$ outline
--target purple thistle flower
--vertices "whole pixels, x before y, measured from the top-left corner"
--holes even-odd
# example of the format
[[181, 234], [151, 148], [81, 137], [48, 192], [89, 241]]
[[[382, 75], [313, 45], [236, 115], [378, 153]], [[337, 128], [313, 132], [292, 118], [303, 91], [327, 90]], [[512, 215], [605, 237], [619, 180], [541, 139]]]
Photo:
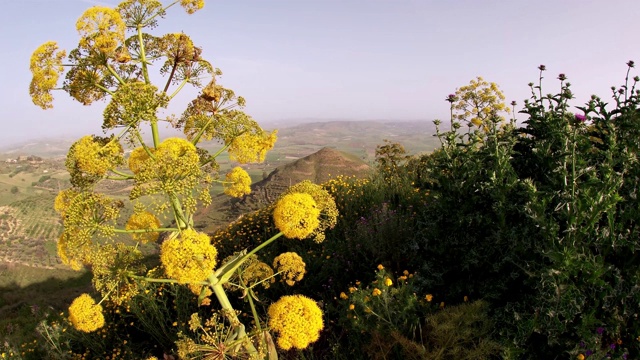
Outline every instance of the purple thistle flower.
[[541, 65], [537, 68], [541, 71], [545, 71], [546, 70], [546, 66], [545, 65]]
[[585, 356], [587, 357], [592, 355], [593, 353], [593, 351], [592, 350], [588, 350], [585, 352]]
[[631, 61], [628, 61], [627, 65], [629, 66], [627, 67], [633, 68], [635, 64], [634, 65], [634, 61], [630, 60]]
[[558, 79], [562, 81], [566, 80], [566, 75], [564, 73], [560, 73], [562, 74], [559, 74]]
[[628, 354], [626, 353], [625, 352], [622, 356], [623, 359], [626, 360], [628, 358]]
[[604, 331], [604, 328], [603, 327], [599, 327], [596, 329], [596, 333], [599, 335], [602, 335]]
[[445, 100], [451, 103], [455, 102], [457, 99], [455, 94], [449, 94], [447, 98]]
[[581, 348], [585, 348], [586, 346], [585, 342], [584, 341], [580, 341], [579, 347], [580, 346]]
[[615, 349], [616, 348], [616, 344], [614, 343], [613, 342], [610, 346], [611, 349]]
[[[577, 122], [584, 123], [586, 121], [586, 117], [585, 115], [576, 113], [575, 116], [576, 123]], [[602, 329], [603, 330], [602, 328], [598, 328], [598, 329]], [[601, 334], [600, 332], [599, 334]]]

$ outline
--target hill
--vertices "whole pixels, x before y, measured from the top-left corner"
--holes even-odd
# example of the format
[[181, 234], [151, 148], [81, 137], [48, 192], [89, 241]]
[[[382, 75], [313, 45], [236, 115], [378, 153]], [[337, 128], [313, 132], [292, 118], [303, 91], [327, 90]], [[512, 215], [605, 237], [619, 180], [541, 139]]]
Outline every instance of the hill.
[[196, 226], [205, 231], [211, 232], [235, 218], [248, 212], [260, 209], [276, 200], [280, 194], [290, 186], [305, 180], [309, 180], [315, 183], [323, 183], [339, 175], [348, 176], [353, 176], [361, 178], [369, 175], [371, 167], [358, 157], [329, 147], [325, 147], [307, 156], [278, 167], [262, 180], [252, 185], [250, 194], [241, 198], [230, 198], [224, 194], [214, 197], [213, 202], [210, 206], [198, 212], [194, 218]]

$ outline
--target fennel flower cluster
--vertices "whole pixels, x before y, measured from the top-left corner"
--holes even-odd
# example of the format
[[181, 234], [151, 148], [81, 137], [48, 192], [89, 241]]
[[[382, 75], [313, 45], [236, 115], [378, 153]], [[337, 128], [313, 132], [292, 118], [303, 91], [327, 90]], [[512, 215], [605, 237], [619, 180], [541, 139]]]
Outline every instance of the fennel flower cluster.
[[290, 187], [283, 195], [295, 193], [302, 193], [310, 195], [316, 203], [316, 206], [322, 215], [319, 218], [319, 224], [308, 237], [311, 237], [317, 243], [323, 242], [325, 238], [325, 230], [334, 228], [337, 223], [338, 212], [335, 200], [323, 187], [308, 180], [303, 181]]
[[115, 54], [116, 49], [120, 44], [124, 43], [126, 25], [119, 12], [115, 9], [102, 6], [95, 6], [86, 10], [76, 23], [76, 27], [81, 37], [80, 43], [80, 47], [88, 49], [96, 49], [109, 56]]
[[83, 137], [72, 145], [67, 156], [65, 164], [72, 177], [72, 182], [75, 185], [82, 185], [87, 181], [97, 180], [105, 175], [108, 171], [113, 169], [124, 162], [123, 153], [123, 149], [119, 142], [112, 138], [103, 138], [89, 135]]
[[277, 345], [286, 351], [292, 348], [301, 349], [306, 348], [309, 344], [318, 340], [320, 332], [323, 328], [322, 311], [314, 300], [301, 295], [289, 295], [281, 298], [276, 302], [269, 306], [268, 313], [269, 319], [268, 324], [271, 329], [278, 333]]
[[319, 219], [320, 211], [317, 207], [315, 201], [311, 195], [302, 193], [292, 193], [284, 196], [277, 202], [273, 214], [274, 222], [276, 226], [286, 237], [291, 238], [303, 239], [307, 237], [318, 227], [320, 223]]
[[[152, 230], [160, 227], [160, 220], [153, 214], [147, 211], [142, 211], [133, 213], [127, 222], [125, 228], [127, 230]], [[137, 241], [144, 243], [153, 242], [157, 241], [160, 232], [156, 232], [148, 231], [150, 232], [131, 233], [132, 238]]]
[[167, 276], [178, 281], [180, 283], [190, 283], [203, 281], [207, 279], [212, 272], [216, 264], [217, 249], [211, 243], [209, 236], [191, 229], [187, 229], [182, 231], [178, 237], [167, 240], [162, 244], [161, 249], [160, 259], [165, 269]]
[[287, 252], [281, 254], [274, 259], [273, 263], [273, 267], [281, 274], [285, 281], [289, 286], [293, 286], [297, 282], [303, 279], [304, 275], [306, 271], [305, 267], [306, 265], [301, 257], [297, 253], [293, 252]]
[[92, 297], [85, 293], [74, 299], [69, 308], [69, 320], [76, 329], [87, 333], [92, 332], [104, 326], [105, 320], [102, 311], [102, 305], [96, 304]]
[[247, 194], [251, 193], [251, 183], [252, 181], [249, 175], [245, 170], [240, 167], [234, 167], [230, 172], [226, 174], [224, 186], [224, 193], [230, 196], [235, 197], [240, 197]]
[[276, 133], [278, 132], [274, 131], [270, 133], [265, 133], [267, 132], [257, 134], [247, 133], [241, 135], [235, 138], [228, 149], [230, 160], [245, 164], [248, 163], [259, 162], [263, 162], [268, 150], [272, 149], [277, 139]]
[[53, 41], [49, 41], [38, 47], [33, 53], [30, 60], [30, 67], [33, 77], [29, 88], [29, 92], [35, 105], [39, 106], [44, 109], [52, 108], [53, 97], [51, 94], [51, 90], [55, 89], [59, 78], [64, 69], [62, 65], [62, 62], [67, 53], [64, 50], [58, 51], [57, 43]]

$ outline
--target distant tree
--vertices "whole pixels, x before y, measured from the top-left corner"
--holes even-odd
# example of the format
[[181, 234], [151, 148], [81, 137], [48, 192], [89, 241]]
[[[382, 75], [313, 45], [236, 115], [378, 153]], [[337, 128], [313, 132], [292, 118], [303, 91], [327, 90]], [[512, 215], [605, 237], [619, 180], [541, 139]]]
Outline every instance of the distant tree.
[[12, 194], [16, 194], [20, 191], [19, 190], [17, 186], [13, 186], [10, 191]]

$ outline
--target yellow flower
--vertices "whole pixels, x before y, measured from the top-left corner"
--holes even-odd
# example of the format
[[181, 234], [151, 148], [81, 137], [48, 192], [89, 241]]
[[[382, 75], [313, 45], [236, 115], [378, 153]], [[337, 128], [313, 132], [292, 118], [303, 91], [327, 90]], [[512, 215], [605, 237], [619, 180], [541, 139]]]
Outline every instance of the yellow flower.
[[465, 295], [463, 299], [464, 302], [467, 302], [468, 300], [468, 296]]
[[354, 287], [350, 287], [349, 290], [350, 293], [354, 293], [357, 289]]
[[579, 354], [577, 357], [578, 360], [584, 360], [585, 358], [585, 356], [583, 354]]
[[384, 282], [385, 285], [388, 286], [392, 286], [393, 284], [393, 282], [390, 278], [386, 278]]
[[373, 292], [372, 293], [373, 296], [377, 296], [381, 295], [382, 291], [377, 288], [374, 288]]
[[[131, 153], [128, 160], [128, 166], [131, 171], [135, 174], [137, 174], [145, 163], [150, 157], [144, 147], [141, 146], [134, 149]], [[155, 149], [149, 147], [148, 151], [152, 154], [154, 153]]]
[[379, 264], [377, 267], [378, 270], [381, 271], [385, 268], [384, 267], [382, 264]]
[[204, 0], [181, 0], [180, 4], [185, 10], [188, 14], [192, 14], [197, 11], [203, 8], [205, 3]]
[[282, 349], [287, 350], [292, 348], [301, 349], [306, 348], [309, 344], [318, 340], [320, 332], [323, 328], [322, 312], [315, 301], [302, 295], [282, 296], [278, 301], [269, 306], [268, 313], [269, 319], [268, 324], [271, 329], [278, 333], [277, 345]]
[[294, 238], [303, 239], [309, 236], [319, 225], [319, 218], [320, 212], [316, 205], [316, 203], [311, 195], [299, 193], [284, 195], [276, 204], [273, 214], [274, 222], [277, 228], [288, 238]]
[[199, 233], [192, 229], [188, 229], [181, 232], [180, 236], [163, 242], [161, 249], [160, 259], [166, 270], [166, 274], [171, 278], [176, 280], [180, 283], [186, 283], [202, 281], [208, 278], [216, 264], [217, 249], [211, 244], [209, 236], [203, 233]]
[[344, 300], [348, 299], [348, 295], [345, 294], [347, 293], [341, 292], [340, 294], [340, 298]]
[[112, 96], [111, 100], [105, 108], [103, 112], [103, 129], [111, 129], [117, 126], [130, 126], [135, 127], [142, 121], [153, 122], [158, 121], [157, 114], [158, 108], [163, 108], [167, 106], [169, 102], [169, 97], [163, 92], [159, 92], [155, 86], [139, 81], [131, 81], [119, 86], [119, 87]]
[[355, 309], [355, 305], [354, 304], [350, 304], [349, 306], [349, 310], [354, 310]]
[[286, 252], [288, 253], [283, 253], [276, 257], [273, 262], [273, 266], [277, 272], [281, 273], [286, 282], [289, 286], [293, 286], [295, 282], [302, 280], [306, 271], [306, 265], [301, 257], [297, 253], [293, 252]]
[[35, 105], [37, 105], [44, 109], [52, 108], [52, 104], [53, 98], [51, 94], [51, 90], [55, 89], [59, 78], [63, 70], [62, 62], [67, 53], [63, 50], [58, 52], [57, 42], [49, 41], [39, 46], [33, 53], [30, 60], [30, 69], [33, 75], [29, 90], [29, 92]]
[[244, 164], [248, 163], [263, 162], [267, 152], [272, 149], [277, 139], [277, 131], [269, 133], [264, 132], [256, 134], [250, 133], [245, 133], [235, 138], [229, 147], [228, 150], [230, 160]]
[[79, 194], [72, 189], [67, 189], [59, 192], [54, 201], [54, 210], [64, 217], [65, 212], [67, 208], [71, 203], [73, 199]]
[[69, 320], [76, 329], [85, 332], [92, 332], [104, 326], [104, 317], [102, 313], [102, 306], [95, 303], [89, 294], [82, 294], [73, 301], [69, 308]]
[[72, 176], [72, 182], [75, 186], [81, 184], [83, 179], [87, 177], [94, 178], [100, 178], [106, 174], [109, 170], [113, 169], [124, 162], [122, 145], [114, 138], [103, 138], [95, 136], [84, 136], [73, 144], [70, 149], [65, 164]]
[[76, 23], [76, 27], [81, 37], [80, 43], [80, 47], [97, 50], [109, 56], [114, 55], [117, 47], [124, 42], [125, 36], [125, 23], [117, 10], [108, 7], [100, 6], [95, 6], [86, 10]]
[[[126, 224], [125, 230], [144, 230], [142, 229], [150, 230], [159, 228], [161, 224], [159, 219], [153, 214], [147, 211], [142, 211], [140, 212], [135, 212], [129, 219]], [[144, 243], [151, 242], [155, 242], [159, 236], [159, 232], [142, 232], [140, 233], [131, 233], [132, 238], [137, 241]]]
[[427, 302], [431, 302], [433, 298], [433, 295], [431, 294], [427, 294], [425, 297], [425, 298]]
[[245, 170], [240, 167], [234, 167], [230, 172], [226, 174], [224, 186], [224, 193], [230, 196], [235, 197], [240, 197], [249, 194], [251, 191], [251, 183], [252, 181], [249, 175]]
[[444, 308], [445, 307], [445, 303], [443, 302], [440, 303], [440, 308]]

